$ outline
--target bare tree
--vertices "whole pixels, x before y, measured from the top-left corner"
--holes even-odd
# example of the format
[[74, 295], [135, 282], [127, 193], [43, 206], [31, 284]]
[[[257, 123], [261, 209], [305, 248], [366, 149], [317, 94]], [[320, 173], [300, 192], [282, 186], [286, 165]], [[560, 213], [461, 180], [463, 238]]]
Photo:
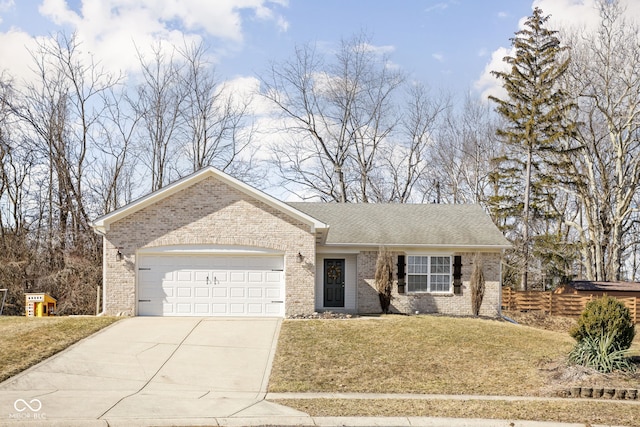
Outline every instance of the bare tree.
[[75, 246], [87, 244], [86, 249], [93, 250], [95, 238], [89, 229], [89, 215], [85, 205], [84, 183], [89, 151], [93, 147], [92, 132], [101, 113], [100, 95], [115, 83], [115, 79], [103, 71], [90, 57], [88, 64], [75, 35], [69, 37], [59, 32], [55, 37], [40, 41], [36, 51], [32, 52], [38, 81], [28, 84], [19, 98], [11, 107], [13, 113], [29, 126], [30, 130], [24, 137], [31, 140], [34, 149], [47, 159], [47, 212], [49, 236], [48, 242], [64, 250], [69, 242]]
[[216, 78], [214, 66], [206, 60], [207, 53], [205, 44], [197, 44], [185, 45], [179, 52], [185, 64], [180, 82], [185, 92], [185, 101], [182, 109], [185, 131], [189, 142], [188, 153], [193, 171], [212, 165], [223, 171], [229, 172], [238, 160], [238, 155], [250, 145], [253, 134], [253, 127], [249, 115], [251, 99], [234, 93]]
[[[421, 141], [423, 163], [416, 177], [416, 193], [420, 194], [422, 201], [449, 203], [476, 203], [485, 207], [491, 190], [489, 176], [492, 170], [492, 159], [496, 157], [501, 145], [496, 136], [497, 120], [489, 105], [467, 94], [462, 105], [457, 108], [452, 108], [452, 102], [448, 96], [441, 95], [428, 114], [421, 113], [415, 114], [416, 118], [429, 118], [429, 127], [414, 127], [410, 129], [425, 129], [420, 133], [413, 132], [413, 141]], [[412, 115], [408, 113], [404, 116], [414, 120]]]
[[140, 155], [151, 174], [151, 190], [154, 191], [163, 187], [172, 179], [171, 170], [177, 163], [176, 151], [181, 144], [177, 139], [180, 135], [179, 129], [183, 124], [182, 110], [185, 106], [186, 94], [185, 87], [181, 83], [181, 73], [184, 65], [175, 58], [175, 48], [158, 43], [152, 47], [151, 58], [147, 58], [138, 50], [143, 82], [138, 85], [135, 98], [130, 98], [130, 103], [136, 115], [142, 118], [138, 136], [141, 142], [139, 147]]
[[450, 97], [445, 94], [433, 95], [427, 87], [416, 82], [409, 87], [408, 96], [405, 107], [400, 109], [403, 117], [397, 132], [393, 136], [393, 142], [383, 145], [381, 152], [381, 164], [378, 170], [385, 175], [381, 181], [385, 184], [375, 186], [377, 200], [405, 203], [411, 201], [414, 194], [414, 187], [425, 179], [431, 169], [435, 169], [434, 164], [429, 154], [430, 148], [435, 142], [435, 135], [440, 124], [442, 116], [451, 108]]
[[101, 143], [97, 145], [95, 166], [90, 186], [99, 199], [99, 213], [104, 214], [114, 210], [131, 201], [136, 184], [135, 177], [135, 171], [139, 161], [139, 156], [135, 151], [135, 134], [136, 128], [141, 118], [134, 109], [128, 109], [126, 87], [112, 87], [103, 94], [104, 113], [100, 121], [101, 131]]
[[368, 201], [370, 194], [371, 172], [378, 161], [378, 153], [381, 145], [397, 123], [392, 110], [392, 95], [403, 81], [403, 75], [389, 68], [385, 57], [376, 51], [366, 36], [360, 35], [343, 41], [336, 55], [329, 60], [317, 52], [315, 46], [307, 45], [296, 48], [295, 55], [291, 60], [271, 66], [270, 75], [262, 77], [263, 95], [279, 109], [284, 126], [290, 135], [297, 137], [297, 142], [292, 145], [279, 144], [274, 147], [275, 161], [285, 181], [303, 186], [308, 191], [321, 198], [340, 202], [355, 201]]
[[13, 282], [14, 287], [23, 292], [32, 286], [61, 295], [69, 294], [69, 303], [74, 307], [68, 312], [83, 313], [80, 295], [94, 295], [99, 278], [100, 248], [97, 237], [89, 228], [89, 218], [94, 212], [89, 183], [93, 153], [100, 144], [95, 138], [99, 128], [98, 121], [103, 112], [102, 95], [117, 82], [117, 78], [103, 71], [90, 55], [84, 52], [76, 37], [60, 33], [40, 41], [32, 53], [34, 78], [23, 84], [8, 97], [6, 91], [2, 95], [3, 121], [9, 125], [3, 130], [2, 159], [2, 177], [6, 206], [14, 205], [11, 222], [1, 221], [3, 237], [11, 236], [12, 253], [4, 252], [7, 268], [0, 272], [3, 278]]
[[575, 138], [566, 141], [562, 149], [562, 157], [558, 162], [559, 172], [564, 178], [564, 188], [579, 201], [579, 213], [570, 223], [579, 234], [580, 248], [587, 278], [597, 280], [622, 280], [623, 255], [627, 247], [625, 233], [629, 232], [636, 210], [634, 202], [640, 182], [640, 34], [637, 24], [625, 20], [624, 11], [617, 2], [600, 1], [601, 24], [597, 32], [576, 34], [572, 41], [572, 61], [565, 84], [576, 99], [579, 107], [575, 120], [580, 123]]

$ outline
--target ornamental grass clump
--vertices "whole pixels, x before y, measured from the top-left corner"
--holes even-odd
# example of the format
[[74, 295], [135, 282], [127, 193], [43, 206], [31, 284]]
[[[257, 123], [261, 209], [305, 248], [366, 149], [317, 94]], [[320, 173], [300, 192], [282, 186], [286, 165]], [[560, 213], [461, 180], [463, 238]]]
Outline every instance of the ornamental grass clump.
[[605, 296], [588, 303], [581, 315], [576, 326], [570, 331], [570, 335], [578, 342], [569, 355], [569, 360], [577, 364], [595, 369], [601, 372], [611, 372], [617, 370], [628, 371], [634, 369], [634, 365], [626, 355], [635, 335], [634, 325], [629, 311], [620, 301], [611, 297]]
[[587, 336], [577, 343], [569, 355], [569, 360], [576, 364], [597, 370], [604, 373], [609, 373], [615, 371], [631, 371], [635, 370], [633, 364], [627, 356], [627, 350], [618, 349], [614, 341], [614, 334], [608, 333], [604, 335], [592, 336]]

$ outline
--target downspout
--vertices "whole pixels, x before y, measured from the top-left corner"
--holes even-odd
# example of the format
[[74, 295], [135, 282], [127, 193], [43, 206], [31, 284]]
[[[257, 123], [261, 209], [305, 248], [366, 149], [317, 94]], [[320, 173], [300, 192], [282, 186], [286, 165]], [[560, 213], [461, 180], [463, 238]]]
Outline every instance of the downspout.
[[102, 299], [101, 304], [102, 308], [101, 312], [97, 313], [95, 317], [101, 317], [105, 315], [105, 310], [106, 285], [105, 287], [106, 279], [106, 271], [105, 267], [106, 263], [106, 235], [98, 229], [92, 224], [90, 224], [94, 232], [102, 237], [103, 254], [102, 259]]

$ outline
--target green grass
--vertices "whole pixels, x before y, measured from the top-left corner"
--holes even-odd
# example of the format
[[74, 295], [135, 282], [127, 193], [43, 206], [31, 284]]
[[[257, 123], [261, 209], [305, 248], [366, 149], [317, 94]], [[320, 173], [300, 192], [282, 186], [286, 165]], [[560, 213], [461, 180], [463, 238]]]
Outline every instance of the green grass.
[[53, 317], [33, 318], [0, 316], [0, 382], [5, 380], [49, 357], [78, 341], [113, 323], [119, 319], [112, 317]]
[[540, 366], [563, 358], [572, 348], [573, 340], [569, 335], [489, 320], [432, 316], [385, 316], [378, 318], [363, 318], [348, 320], [323, 320], [287, 321], [283, 323], [270, 381], [269, 392], [349, 392], [515, 395], [534, 395], [547, 384], [547, 378], [540, 373]]

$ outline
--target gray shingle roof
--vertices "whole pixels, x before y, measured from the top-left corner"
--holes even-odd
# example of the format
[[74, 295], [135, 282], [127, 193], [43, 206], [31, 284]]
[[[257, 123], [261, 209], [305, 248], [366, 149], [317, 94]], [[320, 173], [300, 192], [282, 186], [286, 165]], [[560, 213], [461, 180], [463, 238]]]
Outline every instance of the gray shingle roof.
[[486, 247], [491, 246], [506, 247], [510, 245], [482, 208], [476, 205], [443, 204], [356, 204], [294, 202], [289, 205], [330, 226], [325, 244], [384, 245], [457, 246]]

